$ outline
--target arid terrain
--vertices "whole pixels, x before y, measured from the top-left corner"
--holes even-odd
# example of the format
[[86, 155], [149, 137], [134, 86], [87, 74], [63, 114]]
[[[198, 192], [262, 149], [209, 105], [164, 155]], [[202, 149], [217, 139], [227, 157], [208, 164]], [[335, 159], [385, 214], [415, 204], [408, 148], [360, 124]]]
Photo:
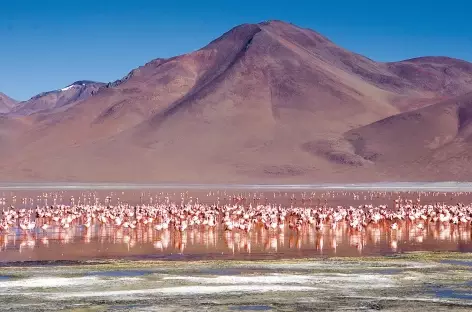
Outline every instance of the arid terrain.
[[2, 95], [0, 104], [0, 182], [27, 181], [231, 183], [285, 183], [471, 180], [468, 139], [472, 85], [472, 63], [445, 57], [425, 57], [389, 63], [377, 62], [344, 49], [314, 31], [279, 21], [269, 21], [257, 24], [246, 24], [236, 27], [197, 51], [167, 59], [156, 59], [132, 71], [122, 79], [106, 84], [84, 81], [53, 91], [41, 94], [25, 102], [17, 103]]

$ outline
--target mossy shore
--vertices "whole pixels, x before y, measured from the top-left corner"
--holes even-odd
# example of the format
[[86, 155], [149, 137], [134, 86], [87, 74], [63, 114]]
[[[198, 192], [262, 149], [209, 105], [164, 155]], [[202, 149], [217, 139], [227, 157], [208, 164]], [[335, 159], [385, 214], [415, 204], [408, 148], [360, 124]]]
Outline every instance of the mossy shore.
[[472, 310], [472, 253], [416, 252], [381, 257], [340, 258], [252, 261], [117, 261], [7, 263], [0, 268], [0, 310], [19, 311], [49, 311], [54, 310], [77, 311], [106, 311], [110, 310], [133, 311], [288, 311], [340, 310], [351, 309], [358, 311], [383, 310], [387, 311]]

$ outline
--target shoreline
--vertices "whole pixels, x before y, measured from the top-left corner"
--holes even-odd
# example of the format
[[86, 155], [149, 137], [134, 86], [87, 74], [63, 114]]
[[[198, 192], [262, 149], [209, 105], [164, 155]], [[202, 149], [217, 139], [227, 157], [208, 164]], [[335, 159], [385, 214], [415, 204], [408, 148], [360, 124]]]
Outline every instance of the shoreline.
[[154, 184], [126, 183], [68, 183], [56, 182], [40, 183], [0, 182], [0, 191], [47, 190], [151, 190], [224, 190], [315, 190], [339, 190], [380, 191], [438, 191], [445, 192], [472, 191], [472, 182], [461, 182], [446, 181], [442, 182], [387, 182], [365, 183], [327, 183], [305, 184], [196, 184], [158, 183]]
[[153, 267], [157, 265], [168, 266], [193, 266], [212, 265], [221, 266], [244, 265], [288, 264], [324, 263], [335, 262], [383, 262], [387, 263], [391, 262], [400, 261], [438, 262], [452, 260], [470, 262], [459, 266], [472, 266], [472, 252], [448, 251], [412, 251], [410, 252], [401, 252], [382, 255], [350, 256], [329, 256], [290, 258], [268, 259], [169, 259], [137, 259], [101, 258], [85, 260], [49, 260], [31, 261], [27, 260], [23, 261], [0, 262], [0, 272], [9, 268], [17, 268], [22, 267], [26, 268], [45, 267], [111, 267], [126, 267], [130, 266], [132, 268]]
[[259, 310], [276, 311], [343, 310], [434, 311], [469, 310], [472, 305], [471, 278], [472, 253], [465, 254], [446, 252], [417, 252], [385, 257], [378, 257], [252, 261], [216, 261], [182, 262], [178, 261], [140, 262], [119, 260], [107, 263], [91, 263], [87, 264], [14, 267], [0, 267], [0, 290], [0, 301], [8, 304], [6, 309], [22, 311], [27, 307], [31, 311], [57, 310], [70, 311], [106, 311], [118, 309], [137, 310], [194, 311], [196, 306], [203, 306], [210, 311], [254, 311]]

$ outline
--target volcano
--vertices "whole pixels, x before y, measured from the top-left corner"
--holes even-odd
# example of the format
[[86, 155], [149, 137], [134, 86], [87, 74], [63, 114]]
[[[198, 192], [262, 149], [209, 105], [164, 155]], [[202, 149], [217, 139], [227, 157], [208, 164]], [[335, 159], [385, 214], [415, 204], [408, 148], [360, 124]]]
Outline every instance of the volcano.
[[[280, 21], [269, 21], [257, 24], [246, 24], [235, 27], [198, 51], [166, 59], [158, 58], [132, 71], [123, 78], [111, 83], [97, 85], [83, 97], [75, 95], [65, 102], [23, 105], [0, 119], [0, 138], [5, 146], [0, 153], [0, 177], [5, 181], [134, 182], [211, 183], [288, 183], [402, 181], [446, 179], [467, 179], [472, 178], [472, 172], [459, 170], [467, 163], [468, 147], [468, 105], [459, 103], [467, 101], [472, 90], [472, 63], [445, 57], [424, 57], [389, 63], [378, 62], [340, 47], [317, 32]], [[451, 141], [454, 145], [454, 152], [442, 152]], [[76, 87], [68, 86], [58, 93], [75, 91]], [[459, 160], [449, 164], [449, 156]]]

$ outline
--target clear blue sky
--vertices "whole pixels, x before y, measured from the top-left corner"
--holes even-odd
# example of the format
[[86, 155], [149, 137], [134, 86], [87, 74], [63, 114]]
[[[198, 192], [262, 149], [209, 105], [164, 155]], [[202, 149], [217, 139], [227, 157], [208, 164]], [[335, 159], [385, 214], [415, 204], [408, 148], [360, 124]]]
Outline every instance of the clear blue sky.
[[152, 1], [128, 0], [124, 1], [88, 0], [65, 1], [43, 0], [2, 0], [0, 7], [0, 91], [19, 100], [24, 100], [40, 92], [61, 88], [77, 80], [113, 81], [125, 75], [132, 69], [158, 57], [168, 57], [193, 51], [203, 46], [234, 26], [244, 23], [254, 23], [271, 19], [278, 19], [316, 30], [343, 47], [379, 61], [392, 61], [427, 55], [444, 55], [472, 61], [472, 24], [469, 19], [472, 6], [468, 0], [429, 1], [423, 0], [370, 1], [364, 0], [288, 0], [282, 1], [250, 0], [212, 0], [188, 1], [184, 0]]

